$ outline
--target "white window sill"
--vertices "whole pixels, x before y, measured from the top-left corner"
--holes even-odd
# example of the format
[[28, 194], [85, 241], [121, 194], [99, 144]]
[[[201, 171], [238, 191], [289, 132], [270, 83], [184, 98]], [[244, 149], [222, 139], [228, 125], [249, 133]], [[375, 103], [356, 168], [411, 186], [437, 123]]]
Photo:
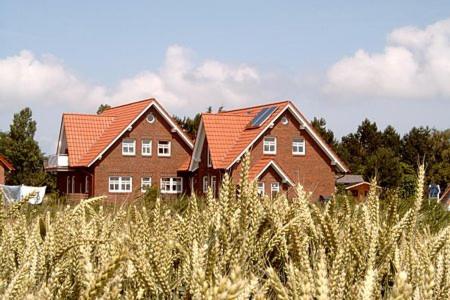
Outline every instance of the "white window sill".
[[182, 192], [178, 192], [174, 191], [176, 192], [170, 191], [171, 192], [167, 191], [160, 191], [161, 194], [179, 194]]
[[133, 191], [109, 191], [109, 193], [118, 193], [116, 194], [121, 193], [130, 193]]

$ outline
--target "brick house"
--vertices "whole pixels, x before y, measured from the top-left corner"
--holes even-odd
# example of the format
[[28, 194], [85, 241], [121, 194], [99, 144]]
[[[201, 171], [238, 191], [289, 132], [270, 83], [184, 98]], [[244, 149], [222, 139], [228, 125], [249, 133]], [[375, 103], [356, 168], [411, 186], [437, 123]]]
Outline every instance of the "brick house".
[[47, 170], [57, 174], [57, 187], [61, 193], [67, 195], [74, 200], [99, 195], [107, 195], [109, 201], [122, 201], [131, 200], [142, 194], [148, 186], [152, 185], [160, 190], [162, 194], [176, 195], [181, 193], [188, 192], [188, 174], [185, 170], [192, 154], [193, 144], [191, 140], [176, 123], [162, 106], [154, 99], [148, 99], [108, 109], [99, 115], [85, 114], [63, 114], [56, 155], [49, 158]]
[[5, 181], [6, 173], [10, 171], [14, 170], [14, 168], [12, 164], [2, 155], [0, 153], [0, 184], [5, 184]]
[[203, 114], [194, 146], [193, 156], [189, 165], [189, 170], [192, 174], [191, 183], [192, 189], [198, 192], [206, 192], [209, 186], [217, 194], [219, 184], [225, 173], [229, 173], [234, 183], [238, 183], [241, 166], [241, 159], [245, 152], [249, 151], [251, 156], [250, 179], [257, 180], [259, 192], [269, 195], [283, 191], [290, 197], [294, 196], [296, 183], [301, 183], [305, 189], [313, 193], [313, 199], [330, 196], [335, 190], [335, 180], [337, 174], [344, 174], [348, 172], [347, 167], [324, 141], [314, 129], [310, 123], [291, 101], [286, 101], [215, 113], [207, 113]]

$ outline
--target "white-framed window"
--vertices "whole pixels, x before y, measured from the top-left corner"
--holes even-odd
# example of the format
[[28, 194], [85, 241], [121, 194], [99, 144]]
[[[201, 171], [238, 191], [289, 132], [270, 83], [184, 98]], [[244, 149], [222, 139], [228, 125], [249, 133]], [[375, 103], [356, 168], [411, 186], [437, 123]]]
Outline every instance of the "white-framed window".
[[206, 193], [208, 190], [209, 185], [208, 180], [208, 176], [203, 176], [202, 182], [203, 186], [202, 184], [203, 188], [203, 192]]
[[85, 193], [88, 194], [89, 194], [89, 176], [85, 176]]
[[207, 155], [207, 165], [208, 167], [212, 167], [212, 161], [210, 151], [208, 148]]
[[141, 144], [141, 152], [142, 156], [151, 156], [152, 154], [152, 140], [150, 139], [142, 139]]
[[210, 180], [211, 182], [211, 188], [213, 193], [217, 192], [216, 191], [217, 185], [217, 181], [216, 176], [211, 176]]
[[264, 138], [263, 147], [263, 153], [266, 154], [276, 154], [276, 150], [277, 146], [276, 142], [277, 142], [275, 137], [266, 137]]
[[258, 182], [258, 187], [257, 185], [258, 193], [261, 197], [262, 196], [265, 194], [265, 186], [264, 182]]
[[169, 157], [171, 154], [171, 142], [169, 141], [158, 141], [158, 156], [165, 157]]
[[161, 193], [168, 194], [174, 194], [181, 193], [182, 191], [182, 178], [180, 177], [162, 177], [160, 181], [160, 189]]
[[122, 143], [122, 155], [126, 156], [135, 155], [136, 149], [135, 144], [136, 146], [136, 141], [133, 139], [124, 139]]
[[293, 155], [305, 155], [305, 140], [302, 138], [294, 138], [292, 144], [292, 151]]
[[69, 176], [67, 176], [66, 181], [66, 193], [70, 193], [71, 182], [70, 181], [71, 177]]
[[124, 192], [128, 193], [132, 191], [132, 177], [130, 176], [110, 176], [109, 179], [109, 192], [114, 193]]
[[145, 192], [151, 187], [152, 181], [151, 177], [142, 177], [141, 180], [141, 191], [144, 192]]
[[271, 196], [274, 197], [278, 194], [280, 190], [280, 186], [279, 182], [275, 182], [271, 183]]

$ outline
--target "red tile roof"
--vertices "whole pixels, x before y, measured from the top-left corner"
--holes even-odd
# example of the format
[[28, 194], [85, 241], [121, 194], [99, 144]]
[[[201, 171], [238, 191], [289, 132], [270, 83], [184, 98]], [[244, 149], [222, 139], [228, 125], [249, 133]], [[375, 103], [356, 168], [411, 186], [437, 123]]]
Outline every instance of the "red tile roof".
[[[98, 156], [102, 154], [136, 119], [151, 105], [156, 104], [170, 119], [170, 116], [159, 104], [155, 99], [147, 99], [140, 101], [131, 103], [115, 107], [108, 109], [99, 115], [67, 114], [63, 114], [63, 125], [66, 136], [69, 153], [69, 166], [73, 167], [88, 166], [92, 164]], [[183, 131], [178, 127], [179, 132]]]
[[0, 154], [0, 163], [10, 171], [14, 170], [14, 168], [12, 164], [7, 158]]
[[[289, 101], [284, 101], [269, 104], [222, 112], [215, 114], [203, 114], [202, 117], [214, 168], [227, 168], [240, 153], [264, 130], [266, 125], [270, 123], [289, 103]], [[273, 106], [277, 108], [259, 127], [253, 128], [248, 128], [249, 124], [252, 120], [263, 108]]]
[[[313, 127], [300, 111], [289, 101], [282, 101], [261, 105], [216, 113], [201, 114], [206, 137], [211, 154], [212, 163], [214, 168], [223, 169], [229, 168], [255, 140], [267, 127], [272, 121], [278, 117], [281, 112], [290, 107], [306, 122], [309, 129], [316, 135], [319, 142], [330, 156], [334, 157], [338, 164], [346, 171], [349, 171], [345, 165], [314, 129]], [[276, 108], [270, 116], [258, 127], [254, 128], [248, 126], [255, 116], [263, 109], [269, 107], [274, 107]]]

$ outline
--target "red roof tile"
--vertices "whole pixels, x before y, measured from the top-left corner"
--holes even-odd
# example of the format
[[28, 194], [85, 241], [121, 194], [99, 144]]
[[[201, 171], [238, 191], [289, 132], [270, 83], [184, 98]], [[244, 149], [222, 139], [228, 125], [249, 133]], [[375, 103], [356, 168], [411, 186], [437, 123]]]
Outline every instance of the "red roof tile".
[[[289, 101], [273, 103], [247, 108], [221, 112], [216, 114], [203, 114], [202, 117], [206, 135], [211, 153], [211, 156], [214, 168], [227, 168], [256, 137], [264, 130], [265, 126], [271, 122], [289, 103]], [[257, 128], [248, 128], [249, 123], [263, 108], [275, 106], [276, 110]]]
[[14, 168], [12, 164], [7, 158], [2, 155], [0, 155], [0, 163], [10, 171], [14, 170]]
[[[335, 159], [345, 172], [349, 170], [345, 165], [314, 129], [310, 122], [304, 116], [290, 101], [282, 101], [262, 105], [210, 114], [202, 114], [203, 125], [211, 154], [212, 163], [214, 168], [225, 169], [229, 168], [255, 140], [262, 132], [266, 130], [268, 125], [278, 117], [281, 112], [290, 107], [306, 122], [308, 127], [314, 134], [326, 152]], [[266, 107], [274, 107], [276, 108], [272, 113], [260, 126], [255, 128], [248, 126], [255, 116]]]
[[[63, 114], [63, 125], [66, 136], [69, 154], [69, 165], [72, 167], [88, 166], [92, 164], [99, 155], [100, 155], [133, 123], [150, 105], [155, 104], [170, 118], [170, 116], [155, 99], [148, 99], [115, 107], [108, 109], [99, 115], [67, 114]], [[191, 143], [190, 139], [185, 136], [183, 137]], [[183, 131], [176, 125], [180, 133]]]

